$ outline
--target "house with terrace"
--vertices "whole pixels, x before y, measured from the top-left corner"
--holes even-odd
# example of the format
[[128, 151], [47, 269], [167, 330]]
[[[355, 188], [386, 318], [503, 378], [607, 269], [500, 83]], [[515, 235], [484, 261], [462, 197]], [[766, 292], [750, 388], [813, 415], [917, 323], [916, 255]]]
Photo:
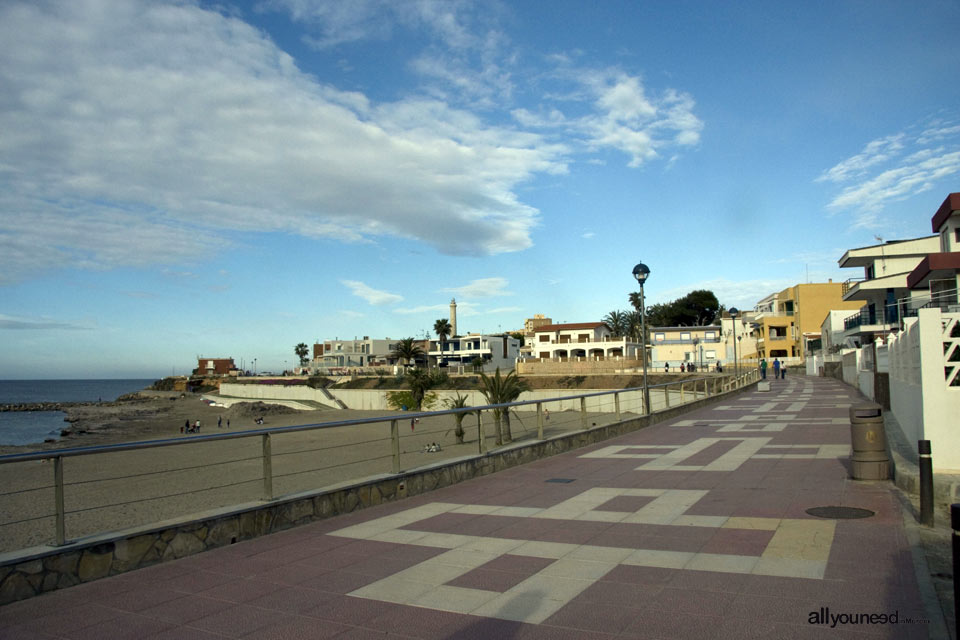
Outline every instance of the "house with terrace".
[[851, 278], [844, 282], [842, 300], [846, 303], [859, 303], [859, 312], [845, 318], [843, 341], [847, 346], [857, 346], [871, 343], [877, 337], [899, 330], [903, 310], [917, 306], [909, 300], [921, 294], [908, 284], [908, 277], [930, 254], [941, 249], [941, 238], [935, 235], [911, 239], [890, 241], [846, 251], [839, 261], [840, 268], [863, 268], [863, 275]]
[[428, 355], [430, 362], [434, 362], [440, 367], [473, 368], [474, 361], [480, 360], [483, 370], [506, 369], [513, 369], [520, 352], [520, 340], [507, 334], [470, 334], [465, 336], [448, 337], [442, 341], [435, 339], [429, 341]]
[[686, 365], [693, 364], [700, 368], [712, 368], [724, 358], [722, 327], [718, 325], [708, 326], [674, 327], [654, 327], [650, 329], [651, 355], [652, 366], [662, 368], [666, 367], [677, 368], [682, 362]]
[[533, 347], [533, 356], [542, 359], [553, 359], [584, 358], [592, 360], [600, 360], [618, 357], [639, 358], [640, 345], [627, 337], [614, 337], [610, 328], [604, 322], [587, 322], [585, 323], [550, 324], [534, 328]]

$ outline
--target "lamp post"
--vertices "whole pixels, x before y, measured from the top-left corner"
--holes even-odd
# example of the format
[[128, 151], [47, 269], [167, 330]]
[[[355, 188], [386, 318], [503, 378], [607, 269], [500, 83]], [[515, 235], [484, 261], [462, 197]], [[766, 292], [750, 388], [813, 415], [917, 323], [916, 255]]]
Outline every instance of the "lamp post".
[[733, 339], [735, 368], [735, 375], [739, 377], [739, 366], [737, 356], [737, 349], [736, 322], [739, 312], [737, 308], [733, 307], [728, 310], [728, 312], [732, 320], [733, 333], [734, 341]]
[[644, 410], [646, 414], [650, 414], [650, 399], [647, 375], [646, 348], [645, 314], [644, 291], [644, 284], [650, 273], [650, 269], [644, 263], [639, 263], [634, 267], [632, 272], [640, 287], [641, 335], [642, 364], [643, 372], [643, 394]]
[[702, 363], [698, 359], [698, 347], [700, 340], [698, 337], [694, 337], [692, 343], [693, 341], [693, 355], [692, 353], [693, 362], [698, 364], [696, 365], [702, 368]]

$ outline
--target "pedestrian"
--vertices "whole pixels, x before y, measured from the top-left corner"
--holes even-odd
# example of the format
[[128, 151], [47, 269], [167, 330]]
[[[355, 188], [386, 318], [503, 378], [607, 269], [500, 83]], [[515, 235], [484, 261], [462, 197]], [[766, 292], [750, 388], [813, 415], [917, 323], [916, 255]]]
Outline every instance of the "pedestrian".
[[680, 367], [680, 372], [683, 373], [685, 372], [685, 363], [681, 362]]
[[184, 427], [181, 431], [183, 433], [189, 433], [190, 431], [190, 421], [186, 419]]
[[785, 379], [786, 371], [787, 370], [786, 363], [784, 363], [781, 368], [780, 375], [781, 379]]
[[221, 428], [222, 428], [222, 416], [218, 416], [218, 429]]
[[550, 419], [549, 409], [544, 408], [543, 413], [545, 421]]
[[760, 366], [761, 378], [765, 380], [768, 366], [767, 362], [764, 357], [760, 362]]
[[229, 429], [230, 427], [230, 420], [229, 418], [227, 419], [226, 428]]
[[201, 424], [199, 420], [196, 420], [194, 426], [194, 428], [195, 432], [199, 433], [200, 431]]
[[775, 380], [780, 378], [780, 374], [781, 364], [780, 362], [776, 357], [773, 363], [773, 367], [775, 376]]
[[665, 362], [665, 374], [668, 373], [669, 373], [669, 362]]

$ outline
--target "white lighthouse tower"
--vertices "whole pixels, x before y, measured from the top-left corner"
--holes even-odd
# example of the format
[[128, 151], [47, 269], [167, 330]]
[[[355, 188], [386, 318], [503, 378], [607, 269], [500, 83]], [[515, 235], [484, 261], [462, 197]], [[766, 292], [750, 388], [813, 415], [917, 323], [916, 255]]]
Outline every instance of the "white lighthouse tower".
[[450, 319], [451, 331], [452, 333], [451, 337], [458, 335], [457, 331], [456, 304], [455, 298], [451, 300], [450, 307]]

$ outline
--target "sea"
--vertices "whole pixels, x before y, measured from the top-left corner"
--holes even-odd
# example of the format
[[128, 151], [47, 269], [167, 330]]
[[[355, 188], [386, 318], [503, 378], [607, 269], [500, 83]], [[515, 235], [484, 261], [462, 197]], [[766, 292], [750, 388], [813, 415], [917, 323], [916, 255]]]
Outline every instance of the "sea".
[[[105, 379], [93, 380], [71, 379], [67, 380], [0, 380], [0, 404], [9, 404], [51, 402], [80, 402], [113, 401], [123, 395], [141, 390], [153, 384], [156, 379]], [[0, 412], [0, 445], [24, 445], [38, 443], [48, 439], [59, 439], [61, 429], [70, 426], [64, 420], [66, 413], [58, 411], [35, 411], [31, 412]]]

